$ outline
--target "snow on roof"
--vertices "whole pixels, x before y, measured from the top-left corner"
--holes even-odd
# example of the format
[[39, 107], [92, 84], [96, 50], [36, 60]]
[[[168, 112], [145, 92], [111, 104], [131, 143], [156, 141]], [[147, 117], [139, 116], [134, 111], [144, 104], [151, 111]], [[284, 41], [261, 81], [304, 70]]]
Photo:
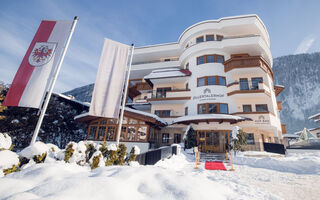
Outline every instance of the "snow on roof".
[[283, 137], [288, 138], [299, 138], [300, 136], [295, 134], [291, 134], [287, 133], [288, 134], [284, 134]]
[[201, 120], [206, 120], [215, 119], [220, 120], [218, 119], [224, 120], [222, 119], [229, 120], [245, 120], [246, 118], [240, 116], [236, 116], [225, 114], [201, 114], [199, 115], [190, 115], [179, 117], [173, 120], [172, 124], [186, 121]]
[[273, 85], [276, 87], [280, 87], [285, 88], [285, 86], [281, 85]]
[[177, 77], [181, 77], [190, 76], [191, 74], [192, 73], [188, 70], [182, 70], [178, 68], [167, 68], [165, 69], [153, 70], [152, 72], [144, 77], [144, 79], [151, 79], [166, 78]]
[[91, 104], [87, 102], [83, 102], [75, 99], [69, 96], [63, 95], [65, 94], [57, 93], [53, 93], [53, 94], [68, 100], [71, 101], [72, 101], [79, 104], [89, 107], [90, 105]]
[[[320, 117], [320, 113], [316, 113], [318, 114], [315, 114], [309, 117], [308, 119], [311, 120], [309, 119], [314, 119]], [[319, 121], [319, 119], [315, 119], [318, 121]]]
[[[125, 111], [126, 111], [142, 115], [150, 117], [155, 119], [163, 124], [167, 125], [166, 124], [168, 123], [166, 122], [156, 115], [154, 114], [149, 113], [142, 111], [136, 110], [131, 108], [125, 107]], [[74, 119], [78, 119], [84, 117], [89, 116], [89, 113], [87, 112], [82, 114], [81, 114], [74, 117]]]

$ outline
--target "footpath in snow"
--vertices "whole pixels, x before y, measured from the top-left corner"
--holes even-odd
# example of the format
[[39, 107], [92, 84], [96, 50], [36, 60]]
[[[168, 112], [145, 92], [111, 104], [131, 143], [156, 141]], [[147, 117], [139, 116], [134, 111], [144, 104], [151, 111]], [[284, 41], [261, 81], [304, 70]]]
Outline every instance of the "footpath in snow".
[[92, 170], [88, 167], [67, 163], [50, 159], [46, 160], [45, 163], [32, 165], [19, 171], [0, 178], [0, 199], [15, 200], [42, 199], [133, 199], [140, 199], [250, 199], [319, 199], [320, 195], [318, 187], [320, 183], [320, 151], [310, 153], [289, 155], [288, 157], [248, 157], [240, 153], [235, 159], [235, 171], [209, 171], [204, 169], [204, 162], [198, 169], [194, 169], [194, 156], [184, 153], [159, 162], [153, 166], [118, 166], [102, 167]]

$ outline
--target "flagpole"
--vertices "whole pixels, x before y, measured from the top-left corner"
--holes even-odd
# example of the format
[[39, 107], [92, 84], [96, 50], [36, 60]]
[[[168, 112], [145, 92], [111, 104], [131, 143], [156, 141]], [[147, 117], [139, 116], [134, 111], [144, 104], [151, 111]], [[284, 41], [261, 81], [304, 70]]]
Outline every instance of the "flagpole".
[[129, 86], [129, 81], [131, 69], [132, 62], [134, 49], [134, 44], [132, 44], [131, 47], [131, 52], [128, 70], [127, 75], [125, 81], [125, 86], [124, 93], [122, 99], [121, 111], [119, 123], [117, 133], [116, 141], [116, 145], [119, 146], [120, 137], [122, 126], [123, 119], [125, 107], [126, 100], [128, 88]]
[[63, 61], [68, 47], [72, 36], [79, 17], [75, 16], [71, 27], [70, 33], [66, 42], [61, 56], [57, 66], [57, 69], [53, 77], [52, 82], [50, 86], [49, 90], [44, 101], [43, 107], [42, 107], [40, 115], [34, 132], [33, 135], [30, 145], [32, 145], [34, 144], [36, 140], [45, 114], [49, 101], [51, 97], [52, 92], [56, 81]]

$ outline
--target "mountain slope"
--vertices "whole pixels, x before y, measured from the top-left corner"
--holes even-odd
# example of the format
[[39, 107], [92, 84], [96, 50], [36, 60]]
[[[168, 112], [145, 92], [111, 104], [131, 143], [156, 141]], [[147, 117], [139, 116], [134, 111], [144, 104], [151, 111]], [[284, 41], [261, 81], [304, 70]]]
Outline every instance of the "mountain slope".
[[311, 54], [303, 54], [285, 56], [274, 59], [274, 63], [273, 67], [275, 84], [285, 85], [285, 90], [278, 96], [278, 100], [282, 101], [283, 108], [281, 112], [281, 122], [287, 124], [287, 132], [292, 133], [298, 131], [305, 127], [312, 128], [320, 125], [308, 120], [308, 117], [316, 113], [320, 112], [320, 53], [313, 53]]

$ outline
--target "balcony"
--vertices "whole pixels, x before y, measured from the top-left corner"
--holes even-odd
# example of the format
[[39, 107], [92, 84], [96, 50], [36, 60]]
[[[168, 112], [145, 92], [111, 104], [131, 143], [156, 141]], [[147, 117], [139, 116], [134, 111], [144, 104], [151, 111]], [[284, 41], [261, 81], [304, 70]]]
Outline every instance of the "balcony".
[[281, 124], [282, 134], [286, 134], [287, 133], [286, 128], [286, 124]]
[[228, 60], [223, 63], [225, 67], [225, 72], [234, 71], [234, 73], [239, 73], [237, 72], [239, 69], [252, 68], [257, 68], [262, 70], [267, 73], [273, 78], [273, 72], [271, 68], [264, 59], [260, 56], [247, 56], [249, 57], [233, 58], [232, 58]]
[[149, 93], [148, 96], [147, 100], [152, 104], [168, 104], [173, 103], [171, 104], [178, 103], [183, 103], [191, 99], [190, 92], [190, 90], [188, 89], [174, 89], [176, 90], [165, 91], [167, 92], [162, 92], [152, 91], [152, 93]]
[[270, 97], [270, 90], [268, 86], [263, 82], [257, 82], [247, 81], [243, 82], [242, 81], [238, 82], [234, 82], [230, 84], [228, 84], [228, 90], [227, 96], [238, 95], [243, 97], [247, 97], [247, 94], [252, 94], [264, 96], [266, 95]]
[[277, 106], [279, 111], [283, 110], [282, 109], [282, 101], [277, 101]]

